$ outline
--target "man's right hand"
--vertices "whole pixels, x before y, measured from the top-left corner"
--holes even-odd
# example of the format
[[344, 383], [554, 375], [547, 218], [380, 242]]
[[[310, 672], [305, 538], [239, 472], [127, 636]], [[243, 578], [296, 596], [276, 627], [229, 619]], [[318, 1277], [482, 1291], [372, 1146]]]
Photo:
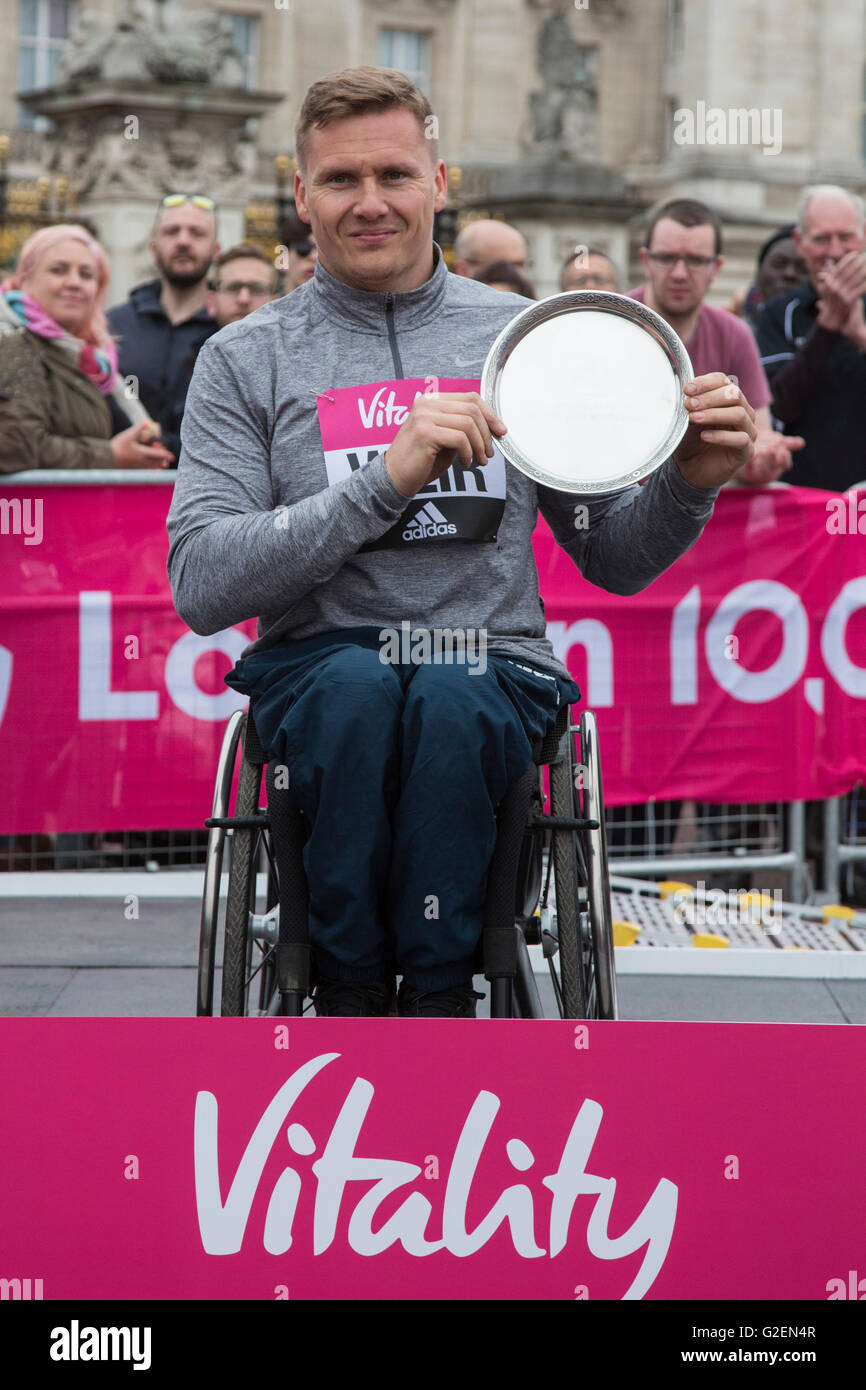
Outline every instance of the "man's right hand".
[[858, 310], [858, 305], [866, 289], [866, 256], [860, 251], [849, 251], [833, 265], [827, 265], [819, 275], [816, 287], [819, 295], [818, 322], [824, 328], [858, 340], [863, 334], [863, 325], [862, 305]]
[[142, 435], [146, 438], [150, 431], [151, 421], [142, 421], [115, 435], [110, 441], [111, 447], [114, 454], [115, 465], [118, 469], [133, 468], [150, 469], [167, 468], [175, 461], [175, 457], [157, 438], [150, 444], [141, 442]]
[[467, 470], [477, 465], [483, 466], [493, 454], [492, 436], [506, 434], [506, 427], [476, 392], [466, 393], [430, 393], [417, 397], [408, 416], [385, 455], [385, 465], [395, 487], [408, 499], [447, 471], [457, 457]]

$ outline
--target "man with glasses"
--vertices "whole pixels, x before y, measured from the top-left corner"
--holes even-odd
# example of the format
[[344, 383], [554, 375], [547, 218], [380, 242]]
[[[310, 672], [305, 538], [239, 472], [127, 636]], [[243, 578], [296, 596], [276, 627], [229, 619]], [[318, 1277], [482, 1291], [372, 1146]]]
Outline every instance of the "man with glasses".
[[206, 309], [221, 328], [242, 318], [278, 296], [277, 274], [274, 264], [265, 251], [251, 243], [242, 242], [225, 252], [215, 260], [211, 287], [207, 292]]
[[[217, 240], [216, 209], [213, 200], [202, 194], [173, 193], [163, 198], [158, 208], [149, 249], [160, 277], [134, 289], [126, 302], [110, 309], [107, 316], [111, 332], [118, 336], [119, 373], [136, 379], [138, 396], [152, 418], [160, 424], [163, 444], [177, 457], [180, 451], [180, 427], [190, 378], [199, 348], [219, 327], [206, 306], [210, 265], [221, 249]], [[118, 428], [125, 428], [129, 422], [118, 416]]]
[[790, 481], [796, 484], [841, 492], [866, 479], [866, 296], [866, 231], [863, 201], [839, 186], [807, 187], [802, 198], [794, 238], [809, 271], [806, 282], [767, 302], [758, 326], [758, 343], [773, 392], [773, 413], [784, 422], [784, 427], [805, 437], [805, 449], [798, 455]]
[[770, 391], [752, 334], [744, 324], [728, 312], [703, 303], [723, 264], [721, 220], [709, 207], [693, 199], [676, 199], [665, 204], [652, 214], [645, 244], [640, 253], [647, 283], [629, 292], [630, 296], [658, 312], [683, 340], [696, 376], [719, 370], [735, 380], [756, 413], [757, 436], [753, 460], [738, 474], [739, 481], [757, 485], [769, 483], [791, 468], [790, 451], [803, 447], [802, 439], [784, 437], [774, 431], [769, 411]]

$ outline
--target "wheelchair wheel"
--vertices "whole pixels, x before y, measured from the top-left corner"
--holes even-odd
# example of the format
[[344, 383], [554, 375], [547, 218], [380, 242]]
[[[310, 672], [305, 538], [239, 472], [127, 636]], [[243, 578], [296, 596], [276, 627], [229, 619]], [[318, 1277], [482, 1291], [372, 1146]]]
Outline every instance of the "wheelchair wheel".
[[[553, 867], [557, 920], [557, 932], [562, 1013], [563, 1017], [581, 1019], [588, 1017], [585, 981], [584, 943], [581, 919], [583, 906], [578, 862], [577, 833], [574, 829], [553, 828], [551, 832], [550, 853]], [[572, 735], [569, 728], [565, 735], [558, 760], [549, 766], [550, 808], [552, 817], [574, 818], [578, 812], [574, 781], [575, 774]]]
[[[221, 1015], [226, 1016], [240, 1016], [248, 1013], [248, 998], [252, 945], [250, 933], [250, 916], [255, 907], [258, 831], [246, 828], [235, 828], [232, 832], [231, 859], [226, 904], [221, 1003]], [[235, 814], [239, 818], [251, 817], [257, 812], [263, 769], [243, 759], [240, 766]]]
[[[576, 765], [571, 729], [565, 734], [557, 761], [549, 767], [551, 816], [598, 821], [597, 830], [552, 827], [550, 850], [554, 876], [563, 1017], [572, 1018], [616, 1018], [617, 1009], [611, 911], [598, 740], [594, 715], [585, 711], [580, 723], [580, 768]], [[581, 786], [575, 785], [578, 771]]]
[[225, 826], [219, 823], [227, 818], [235, 767], [244, 729], [245, 715], [241, 710], [231, 716], [225, 733], [219, 759], [212, 809], [212, 819], [218, 823], [210, 827], [207, 850], [200, 933], [197, 991], [197, 1016], [210, 1016], [213, 1012], [214, 972], [219, 925], [221, 876], [227, 833]]
[[581, 762], [588, 770], [580, 801], [583, 816], [598, 823], [599, 829], [583, 832], [583, 854], [589, 906], [589, 925], [591, 930], [593, 975], [589, 982], [588, 996], [591, 1013], [587, 1016], [613, 1020], [618, 1017], [612, 911], [605, 825], [605, 814], [597, 726], [594, 715], [586, 710], [581, 717], [580, 732]]
[[[273, 962], [274, 943], [278, 929], [276, 917], [271, 911], [279, 899], [266, 825], [234, 825], [235, 820], [258, 819], [262, 765], [242, 756], [246, 735], [246, 714], [238, 711], [229, 722], [220, 756], [209, 841], [200, 939], [197, 1012], [200, 1016], [213, 1014], [214, 971], [221, 930], [223, 939], [223, 963], [220, 1011], [224, 1016], [239, 1016], [251, 1012], [267, 1012], [275, 989]], [[257, 905], [257, 871], [266, 851], [267, 898]], [[230, 843], [230, 860], [225, 903], [219, 898], [225, 844]], [[228, 810], [236, 767], [238, 771], [238, 788], [234, 816], [229, 819]]]

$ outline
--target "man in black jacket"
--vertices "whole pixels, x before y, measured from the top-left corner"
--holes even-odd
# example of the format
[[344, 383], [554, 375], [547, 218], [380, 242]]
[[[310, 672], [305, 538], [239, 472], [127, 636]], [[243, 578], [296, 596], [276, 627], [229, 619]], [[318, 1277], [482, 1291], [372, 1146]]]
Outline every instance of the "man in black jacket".
[[794, 236], [808, 267], [809, 279], [797, 289], [774, 297], [764, 307], [757, 329], [758, 344], [772, 392], [772, 413], [784, 423], [785, 432], [805, 437], [806, 447], [794, 457], [786, 482], [840, 492], [866, 479], [866, 318], [863, 313], [866, 291], [866, 239], [863, 201], [840, 187], [821, 186], [805, 190]]
[[[136, 378], [139, 399], [162, 430], [162, 441], [177, 459], [180, 449], [180, 428], [188, 386], [199, 348], [219, 327], [206, 308], [209, 266], [221, 250], [216, 235], [216, 215], [213, 201], [201, 195], [167, 195], [158, 209], [150, 251], [161, 277], [133, 290], [128, 301], [109, 310], [107, 317], [112, 333], [118, 335], [119, 370], [122, 376]], [[128, 422], [117, 417], [117, 428], [126, 428]]]

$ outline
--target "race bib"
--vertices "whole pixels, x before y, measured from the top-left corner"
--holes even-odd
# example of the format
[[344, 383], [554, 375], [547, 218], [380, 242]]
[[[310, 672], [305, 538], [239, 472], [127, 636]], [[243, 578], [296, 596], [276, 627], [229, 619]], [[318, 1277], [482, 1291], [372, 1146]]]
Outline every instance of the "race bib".
[[[407, 417], [415, 398], [436, 391], [443, 393], [478, 391], [479, 380], [427, 378], [397, 380], [325, 391], [318, 398], [317, 407], [329, 487], [347, 477], [389, 447]], [[484, 467], [463, 468], [459, 461], [410, 500], [401, 519], [380, 538], [361, 547], [363, 551], [384, 548], [410, 548], [448, 540], [495, 542], [504, 510], [506, 494], [505, 459], [494, 442], [494, 454]]]

